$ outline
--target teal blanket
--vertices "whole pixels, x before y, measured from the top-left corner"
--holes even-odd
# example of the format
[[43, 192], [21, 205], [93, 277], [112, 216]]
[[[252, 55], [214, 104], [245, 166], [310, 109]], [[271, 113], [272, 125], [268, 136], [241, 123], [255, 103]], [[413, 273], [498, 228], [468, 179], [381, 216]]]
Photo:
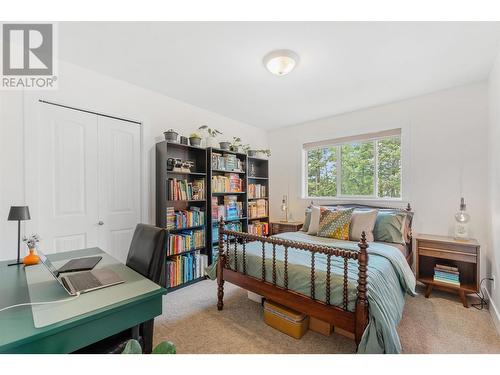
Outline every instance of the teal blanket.
[[[396, 329], [402, 315], [406, 293], [415, 296], [415, 278], [402, 253], [395, 247], [379, 243], [369, 243], [368, 254], [368, 278], [369, 322], [358, 348], [358, 353], [401, 353], [401, 345]], [[289, 248], [288, 257], [288, 288], [309, 297], [311, 288], [310, 266], [311, 262], [311, 252]], [[303, 232], [293, 232], [276, 235], [280, 238], [358, 251], [357, 242], [342, 241], [308, 235]], [[338, 306], [343, 306], [343, 258], [332, 257], [331, 279], [330, 283], [331, 293], [330, 304]], [[254, 242], [246, 245], [246, 271], [250, 276], [262, 278], [262, 243]], [[326, 255], [315, 254], [315, 298], [322, 301], [326, 300]], [[354, 311], [357, 292], [358, 263], [354, 260], [348, 260], [348, 310]], [[283, 248], [276, 245], [276, 281], [279, 286], [284, 285]], [[243, 268], [241, 246], [236, 247], [236, 259], [234, 246], [230, 248], [228, 259], [231, 269], [237, 268], [241, 272]], [[272, 283], [272, 244], [265, 244], [265, 280]], [[215, 278], [216, 274], [215, 263], [208, 270], [209, 277]]]

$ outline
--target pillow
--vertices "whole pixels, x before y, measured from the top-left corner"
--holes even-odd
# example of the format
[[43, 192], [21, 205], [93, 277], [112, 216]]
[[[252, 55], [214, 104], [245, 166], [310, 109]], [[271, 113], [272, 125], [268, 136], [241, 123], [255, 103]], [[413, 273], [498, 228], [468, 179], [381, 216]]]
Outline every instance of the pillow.
[[351, 219], [354, 209], [338, 210], [333, 211], [328, 209], [322, 208], [321, 212], [319, 225], [318, 236], [342, 240], [349, 240], [349, 231]]
[[309, 227], [307, 233], [308, 234], [313, 235], [317, 235], [318, 233], [320, 217], [320, 207], [318, 206], [312, 206], [311, 209], [311, 217]]
[[377, 242], [387, 242], [396, 243], [404, 245], [406, 243], [403, 235], [405, 222], [406, 222], [406, 213], [399, 212], [395, 211], [379, 211], [376, 220], [373, 232], [374, 236], [374, 240]]
[[350, 228], [349, 239], [352, 241], [360, 241], [362, 232], [364, 231], [366, 235], [366, 240], [373, 243], [374, 239], [373, 231], [377, 217], [378, 210], [374, 209], [372, 210], [354, 210], [351, 221]]
[[307, 207], [305, 211], [305, 216], [304, 223], [301, 229], [302, 231], [307, 232], [309, 229], [310, 224], [311, 220], [311, 215], [312, 207]]

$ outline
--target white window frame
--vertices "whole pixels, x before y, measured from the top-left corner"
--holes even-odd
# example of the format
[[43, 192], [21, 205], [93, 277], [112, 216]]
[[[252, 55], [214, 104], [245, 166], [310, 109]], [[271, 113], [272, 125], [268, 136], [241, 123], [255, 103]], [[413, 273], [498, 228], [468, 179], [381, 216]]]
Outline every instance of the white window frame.
[[[302, 195], [303, 199], [314, 200], [342, 200], [351, 201], [355, 200], [376, 201], [388, 201], [399, 202], [403, 201], [405, 196], [403, 172], [404, 168], [403, 156], [405, 146], [403, 142], [402, 129], [399, 128], [378, 132], [316, 142], [306, 143], [303, 145], [302, 158], [303, 162], [302, 189]], [[341, 194], [342, 173], [341, 168], [341, 146], [346, 144], [371, 142], [374, 142], [374, 191], [376, 195], [345, 195]], [[336, 147], [337, 153], [336, 180], [337, 196], [309, 196], [308, 191], [308, 152], [317, 149], [327, 148], [325, 147]], [[400, 197], [378, 197], [378, 141], [395, 137], [399, 137], [401, 150], [400, 157], [401, 168], [400, 187]]]

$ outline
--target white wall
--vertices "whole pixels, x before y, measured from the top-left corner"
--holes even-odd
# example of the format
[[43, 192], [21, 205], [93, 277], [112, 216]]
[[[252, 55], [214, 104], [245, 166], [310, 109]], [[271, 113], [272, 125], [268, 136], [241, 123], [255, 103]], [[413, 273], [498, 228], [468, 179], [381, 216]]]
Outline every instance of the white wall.
[[[59, 62], [59, 89], [52, 91], [0, 92], [0, 171], [0, 259], [14, 258], [16, 249], [16, 224], [6, 221], [10, 205], [21, 204], [29, 204], [32, 212], [32, 216], [36, 216], [36, 207], [30, 205], [30, 186], [25, 187], [24, 153], [34, 153], [37, 147], [43, 147], [30, 138], [29, 130], [36, 118], [36, 102], [41, 98], [47, 100], [104, 113], [142, 121], [144, 125], [145, 134], [144, 142], [147, 162], [145, 168], [147, 182], [143, 198], [146, 203], [144, 218], [154, 223], [154, 144], [163, 139], [163, 131], [173, 127], [182, 135], [188, 135], [201, 125], [205, 124], [223, 131], [225, 140], [231, 140], [233, 136], [240, 136], [244, 142], [259, 148], [267, 148], [267, 135], [265, 131], [134, 85], [64, 62]], [[36, 222], [27, 222], [26, 231], [36, 230]], [[23, 142], [28, 139], [28, 144]]]
[[[279, 205], [281, 197], [289, 190], [292, 216], [297, 219], [303, 218], [305, 208], [310, 201], [301, 198], [301, 152], [303, 143], [367, 133], [402, 127], [403, 147], [406, 158], [403, 168], [407, 178], [404, 195], [415, 211], [414, 232], [448, 235], [452, 233], [454, 220], [453, 215], [458, 209], [462, 189], [472, 221], [472, 235], [478, 239], [485, 251], [487, 243], [487, 156], [487, 88], [485, 83], [460, 87], [386, 105], [370, 108], [269, 132], [269, 144], [273, 154], [271, 158], [271, 214], [275, 219], [282, 216]], [[463, 189], [460, 183], [460, 166], [463, 162]]]
[[489, 148], [489, 209], [488, 242], [489, 244], [485, 264], [487, 275], [495, 275], [496, 279], [496, 286], [494, 290], [488, 282], [488, 291], [490, 295], [490, 312], [499, 332], [500, 332], [500, 280], [498, 279], [500, 276], [500, 189], [500, 152], [499, 148], [500, 132], [500, 55], [499, 55], [489, 77], [489, 126], [488, 130]]

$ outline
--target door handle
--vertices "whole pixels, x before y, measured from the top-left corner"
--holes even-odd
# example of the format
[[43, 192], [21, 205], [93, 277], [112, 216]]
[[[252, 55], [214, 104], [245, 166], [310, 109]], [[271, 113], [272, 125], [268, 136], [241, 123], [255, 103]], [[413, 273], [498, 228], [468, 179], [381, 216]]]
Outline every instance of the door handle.
[[102, 226], [103, 224], [104, 226], [104, 223], [101, 219], [98, 223], [98, 225]]

